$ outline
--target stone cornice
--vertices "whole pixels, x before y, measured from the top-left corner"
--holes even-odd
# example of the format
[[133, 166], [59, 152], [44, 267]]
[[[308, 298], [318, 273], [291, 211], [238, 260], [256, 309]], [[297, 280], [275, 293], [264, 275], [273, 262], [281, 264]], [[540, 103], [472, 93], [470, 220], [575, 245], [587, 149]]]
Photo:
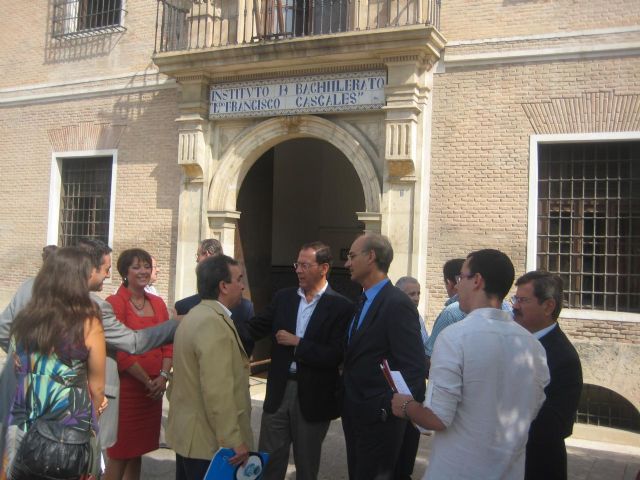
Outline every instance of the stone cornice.
[[330, 69], [361, 69], [363, 65], [377, 65], [384, 63], [383, 59], [404, 56], [416, 56], [416, 58], [432, 58], [436, 61], [445, 44], [445, 38], [432, 26], [414, 25], [407, 27], [348, 32], [331, 35], [315, 36], [206, 49], [156, 54], [154, 60], [160, 71], [172, 77], [180, 77], [195, 72], [208, 74], [216, 83], [220, 78], [276, 75], [280, 76], [287, 75], [291, 72], [312, 69], [319, 71]]
[[148, 73], [133, 72], [126, 74], [84, 79], [66, 82], [39, 84], [0, 89], [0, 108], [28, 104], [55, 102], [71, 99], [81, 99], [121, 94], [128, 94], [147, 91], [155, 91], [168, 88], [175, 88], [175, 81], [157, 72]]
[[640, 42], [635, 41], [622, 43], [594, 45], [581, 45], [552, 48], [536, 48], [517, 50], [480, 52], [466, 55], [446, 54], [444, 61], [445, 69], [476, 67], [490, 65], [557, 61], [562, 60], [580, 60], [613, 57], [640, 56]]

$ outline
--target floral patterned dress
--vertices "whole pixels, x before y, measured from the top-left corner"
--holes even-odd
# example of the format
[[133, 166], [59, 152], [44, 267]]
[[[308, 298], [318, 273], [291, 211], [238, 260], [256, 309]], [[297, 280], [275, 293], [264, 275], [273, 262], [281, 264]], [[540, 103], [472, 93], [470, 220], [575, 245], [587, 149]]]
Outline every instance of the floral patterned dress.
[[87, 375], [87, 367], [88, 351], [85, 346], [58, 349], [60, 355], [53, 353], [46, 355], [27, 351], [20, 345], [16, 346], [17, 365], [17, 388], [8, 424], [16, 426], [21, 431], [26, 432], [36, 419], [52, 420], [67, 428], [84, 432], [97, 431], [97, 423], [88, 388]]

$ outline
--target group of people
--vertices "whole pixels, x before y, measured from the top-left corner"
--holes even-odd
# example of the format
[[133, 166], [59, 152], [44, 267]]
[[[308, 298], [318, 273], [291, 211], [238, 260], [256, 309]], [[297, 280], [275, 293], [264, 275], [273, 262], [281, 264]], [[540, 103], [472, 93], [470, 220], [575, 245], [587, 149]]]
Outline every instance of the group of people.
[[[108, 458], [105, 478], [140, 478], [140, 456], [158, 447], [162, 396], [168, 386], [169, 411], [165, 440], [176, 453], [176, 479], [202, 479], [214, 454], [221, 446], [233, 449], [230, 464], [244, 464], [254, 447], [249, 390], [250, 360], [254, 342], [269, 336], [273, 342], [257, 449], [270, 454], [263, 479], [284, 480], [292, 448], [297, 479], [318, 479], [322, 445], [332, 420], [341, 417], [345, 440], [349, 479], [411, 479], [420, 437], [417, 427], [435, 432], [426, 478], [567, 478], [565, 439], [571, 433], [583, 380], [577, 352], [557, 324], [563, 297], [561, 278], [546, 272], [529, 272], [518, 279], [511, 305], [503, 301], [514, 284], [515, 271], [511, 260], [501, 251], [484, 249], [445, 263], [443, 274], [449, 300], [434, 323], [431, 337], [417, 309], [421, 287], [415, 278], [403, 277], [394, 286], [387, 276], [394, 254], [387, 237], [369, 232], [353, 240], [345, 265], [354, 281], [362, 287], [362, 296], [354, 303], [331, 288], [328, 280], [333, 259], [330, 247], [319, 240], [301, 246], [294, 264], [299, 286], [277, 291], [267, 309], [255, 315], [251, 302], [245, 299], [243, 266], [223, 253], [220, 243], [210, 238], [200, 244], [196, 257], [197, 294], [177, 302], [172, 320], [162, 299], [148, 291], [154, 259], [141, 248], [122, 251], [116, 265], [123, 285], [105, 301], [92, 292], [100, 291], [111, 267], [110, 248], [97, 240], [82, 241], [77, 248], [61, 248], [52, 253], [35, 279], [24, 283], [0, 318], [0, 345], [14, 353], [18, 378], [9, 419], [2, 422], [25, 436], [34, 421], [48, 411], [48, 403], [35, 402], [28, 386], [37, 359], [61, 360], [71, 372], [85, 368], [88, 385], [81, 388], [91, 418], [86, 427], [97, 433]], [[402, 375], [409, 392], [395, 393], [381, 367], [383, 362]], [[20, 441], [6, 450], [19, 468]], [[39, 478], [12, 467], [9, 478]], [[68, 395], [77, 394], [77, 382], [68, 382]], [[76, 296], [83, 308], [74, 308]]]

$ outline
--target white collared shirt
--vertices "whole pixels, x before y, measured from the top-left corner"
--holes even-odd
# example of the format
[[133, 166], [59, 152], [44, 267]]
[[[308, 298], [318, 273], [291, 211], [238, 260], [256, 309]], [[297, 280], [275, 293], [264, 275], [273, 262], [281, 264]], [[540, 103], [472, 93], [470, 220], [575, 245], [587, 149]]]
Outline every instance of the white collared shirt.
[[[314, 296], [308, 303], [304, 291], [300, 287], [297, 292], [297, 293], [300, 298], [296, 321], [296, 335], [300, 338], [304, 338], [305, 333], [312, 315], [320, 299], [325, 292], [328, 286], [328, 281], [324, 285]], [[296, 362], [292, 362], [290, 368], [290, 372], [294, 373], [297, 369]]]
[[231, 318], [232, 314], [232, 312], [223, 304], [217, 300], [216, 301], [223, 309], [226, 314]]
[[425, 403], [446, 426], [446, 430], [435, 433], [428, 469], [424, 478], [479, 479], [522, 479], [524, 475], [525, 450], [529, 427], [545, 398], [544, 388], [550, 382], [544, 347], [529, 332], [515, 322], [507, 312], [491, 308], [482, 308], [473, 311], [464, 319], [443, 329], [434, 348]]
[[554, 329], [557, 325], [557, 322], [554, 322], [553, 324], [543, 329], [533, 333], [534, 336], [539, 340]]

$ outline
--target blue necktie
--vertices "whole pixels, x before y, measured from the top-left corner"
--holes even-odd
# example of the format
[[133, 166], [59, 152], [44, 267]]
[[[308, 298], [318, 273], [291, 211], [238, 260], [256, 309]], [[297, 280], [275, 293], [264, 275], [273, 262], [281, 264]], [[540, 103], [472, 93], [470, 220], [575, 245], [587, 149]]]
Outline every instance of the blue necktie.
[[359, 327], [360, 319], [364, 305], [367, 299], [365, 293], [363, 292], [360, 297], [355, 311], [349, 336], [349, 343], [352, 337], [355, 333]]

